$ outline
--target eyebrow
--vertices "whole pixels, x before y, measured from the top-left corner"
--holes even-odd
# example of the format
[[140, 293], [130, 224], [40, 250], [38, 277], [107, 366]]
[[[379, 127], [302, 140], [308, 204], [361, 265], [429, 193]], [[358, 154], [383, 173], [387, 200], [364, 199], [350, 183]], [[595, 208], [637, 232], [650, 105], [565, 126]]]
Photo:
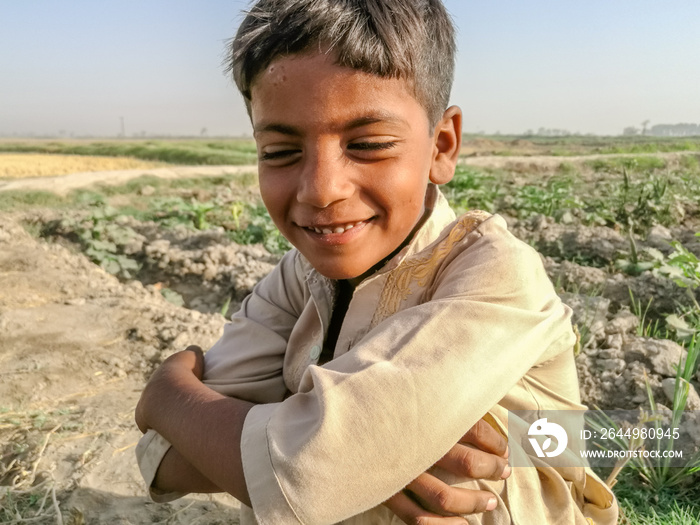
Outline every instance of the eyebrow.
[[262, 133], [270, 132], [274, 132], [287, 135], [298, 136], [302, 135], [301, 131], [297, 127], [276, 123], [269, 123], [254, 128], [254, 135]]
[[[375, 114], [364, 116], [351, 120], [340, 127], [340, 131], [349, 131], [364, 126], [379, 123], [385, 123], [397, 125], [406, 124], [404, 120], [391, 114], [384, 113]], [[302, 136], [302, 130], [294, 126], [278, 123], [264, 123], [254, 129], [254, 135], [263, 133], [272, 132], [293, 136]]]

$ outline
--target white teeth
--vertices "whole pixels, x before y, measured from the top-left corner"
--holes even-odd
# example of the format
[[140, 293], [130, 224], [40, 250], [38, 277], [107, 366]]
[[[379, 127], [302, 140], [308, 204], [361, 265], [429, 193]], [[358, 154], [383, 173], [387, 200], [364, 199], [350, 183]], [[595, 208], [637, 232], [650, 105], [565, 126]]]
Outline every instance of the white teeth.
[[340, 234], [359, 225], [365, 221], [359, 221], [357, 222], [348, 224], [344, 226], [338, 226], [332, 229], [328, 228], [308, 227], [318, 234]]

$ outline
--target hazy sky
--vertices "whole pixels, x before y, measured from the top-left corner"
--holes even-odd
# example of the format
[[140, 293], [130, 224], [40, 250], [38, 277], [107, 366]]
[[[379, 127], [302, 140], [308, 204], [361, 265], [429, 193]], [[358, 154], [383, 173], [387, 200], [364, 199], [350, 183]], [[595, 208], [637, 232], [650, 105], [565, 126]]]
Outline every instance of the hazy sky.
[[[235, 0], [0, 0], [0, 135], [60, 134], [115, 136], [120, 133], [122, 116], [127, 134], [199, 135], [205, 127], [209, 135], [230, 135], [251, 133], [240, 96], [221, 68], [225, 41], [233, 35], [247, 1]], [[465, 111], [465, 131], [517, 133], [542, 127], [559, 128], [581, 133], [620, 134], [623, 128], [649, 119], [652, 124], [687, 122], [700, 123], [700, 2], [696, 0], [445, 0], [459, 30], [459, 52], [452, 100]]]

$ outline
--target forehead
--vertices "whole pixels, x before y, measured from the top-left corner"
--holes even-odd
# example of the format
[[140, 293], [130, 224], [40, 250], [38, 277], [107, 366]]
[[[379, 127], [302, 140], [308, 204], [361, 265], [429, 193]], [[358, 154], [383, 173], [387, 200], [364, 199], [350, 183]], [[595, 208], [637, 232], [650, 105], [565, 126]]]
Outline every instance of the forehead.
[[315, 53], [277, 58], [257, 76], [251, 87], [251, 115], [256, 131], [272, 122], [294, 121], [299, 123], [331, 125], [363, 118], [370, 118], [391, 121], [404, 121], [412, 125], [427, 123], [427, 114], [415, 97], [411, 88], [405, 80], [396, 78], [386, 78], [337, 65], [331, 54]]

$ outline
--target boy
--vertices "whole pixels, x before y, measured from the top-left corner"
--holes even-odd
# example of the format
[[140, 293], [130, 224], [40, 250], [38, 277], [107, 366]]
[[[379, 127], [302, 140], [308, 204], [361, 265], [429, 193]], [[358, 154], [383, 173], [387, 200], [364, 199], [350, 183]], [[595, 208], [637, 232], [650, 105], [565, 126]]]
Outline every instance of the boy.
[[[457, 219], [436, 187], [452, 179], [461, 143], [461, 110], [447, 106], [452, 79], [455, 43], [450, 19], [438, 0], [260, 0], [247, 15], [232, 45], [232, 72], [249, 110], [259, 154], [260, 195], [276, 225], [295, 247], [255, 289], [202, 363], [196, 352], [183, 352], [167, 360], [148, 385], [137, 409], [137, 423], [147, 433], [139, 447], [140, 464], [148, 483], [161, 492], [225, 490], [252, 506], [258, 523], [400, 523], [381, 503], [397, 493], [440, 459], [484, 414], [503, 432], [509, 409], [580, 409], [569, 310], [557, 299], [536, 252], [509, 234], [502, 218], [475, 211]], [[615, 523], [617, 514], [613, 496], [592, 473], [581, 468], [555, 469], [541, 462], [531, 468], [515, 469], [508, 480], [459, 479], [438, 466], [430, 472], [444, 482], [490, 493], [496, 509], [466, 517], [470, 523]], [[517, 442], [510, 452], [523, 455]]]

